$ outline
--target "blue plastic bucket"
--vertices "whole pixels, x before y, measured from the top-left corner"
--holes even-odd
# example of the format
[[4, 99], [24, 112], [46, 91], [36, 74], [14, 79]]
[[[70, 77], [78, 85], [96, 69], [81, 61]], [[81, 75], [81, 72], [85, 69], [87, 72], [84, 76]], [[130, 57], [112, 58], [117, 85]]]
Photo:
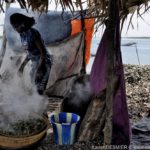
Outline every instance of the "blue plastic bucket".
[[76, 136], [78, 125], [79, 119], [80, 121], [80, 116], [77, 115], [73, 113], [68, 113], [60, 112], [62, 113], [55, 114], [50, 117], [50, 121], [53, 127], [54, 137], [55, 144], [62, 145], [69, 145], [73, 144], [76, 140]]

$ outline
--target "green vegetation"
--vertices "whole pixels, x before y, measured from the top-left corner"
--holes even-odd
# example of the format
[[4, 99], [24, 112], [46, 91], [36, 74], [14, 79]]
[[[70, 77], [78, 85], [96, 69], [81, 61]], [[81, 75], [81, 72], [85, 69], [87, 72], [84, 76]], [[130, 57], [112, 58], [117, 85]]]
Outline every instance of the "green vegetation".
[[25, 136], [23, 135], [27, 136], [32, 134], [35, 133], [36, 133], [40, 131], [45, 127], [45, 123], [44, 120], [40, 119], [30, 118], [29, 119], [25, 121], [23, 120], [19, 120], [13, 123], [12, 123], [5, 125], [5, 128], [0, 127], [0, 134], [10, 136], [8, 135], [15, 136]]

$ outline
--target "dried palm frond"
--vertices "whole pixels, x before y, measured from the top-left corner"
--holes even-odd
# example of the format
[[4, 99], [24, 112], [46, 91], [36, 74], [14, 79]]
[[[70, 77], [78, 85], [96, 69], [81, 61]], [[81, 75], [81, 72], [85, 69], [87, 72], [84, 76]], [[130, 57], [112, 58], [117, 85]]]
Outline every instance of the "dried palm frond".
[[[51, 4], [48, 2], [53, 1], [55, 1], [56, 9], [58, 5], [61, 6], [61, 7], [63, 11], [67, 9], [71, 10], [72, 11], [76, 10], [76, 7], [77, 9], [82, 11], [83, 9], [83, 8], [87, 10], [85, 15], [84, 13], [84, 17], [86, 18], [90, 18], [92, 17], [96, 18], [96, 22], [100, 25], [96, 25], [98, 26], [105, 23], [105, 19], [106, 21], [108, 18], [108, 3], [111, 1], [109, 0], [15, 0], [20, 4], [21, 8], [25, 8], [27, 9], [31, 8], [33, 11], [37, 11], [41, 13], [43, 12], [47, 12], [48, 8], [48, 6]], [[122, 24], [123, 24], [129, 14], [133, 14], [136, 12], [138, 17], [141, 17], [144, 13], [148, 12], [150, 8], [149, 4], [150, 0], [119, 0], [120, 4], [120, 17], [122, 20]], [[0, 0], [0, 10], [4, 12], [3, 5], [4, 0]], [[144, 7], [144, 12], [140, 13], [142, 12], [139, 10], [143, 9], [143, 5]], [[5, 2], [8, 1], [10, 0], [5, 0]]]
[[[124, 22], [129, 15], [130, 14], [131, 14], [130, 17], [128, 24], [128, 25], [127, 32], [130, 26], [133, 28], [134, 28], [135, 23], [132, 23], [132, 19], [134, 14], [136, 14], [138, 19], [139, 18], [140, 18], [144, 20], [142, 16], [144, 14], [150, 10], [149, 7], [150, 9], [150, 0], [139, 0], [141, 1], [137, 0], [128, 0], [126, 3], [126, 4], [125, 8], [127, 9], [123, 9], [122, 12], [121, 16], [120, 16], [122, 20], [122, 23], [121, 28], [123, 28], [123, 26]], [[138, 23], [137, 21], [137, 25], [138, 27]]]
[[47, 12], [48, 11], [48, 7], [49, 3], [48, 0], [27, 0], [28, 6], [28, 8], [32, 7], [30, 8], [34, 11], [43, 12]]
[[3, 0], [0, 0], [0, 13], [1, 11], [4, 12], [3, 6], [4, 2]]
[[25, 0], [17, 0], [21, 8], [27, 8], [26, 5], [26, 4]]

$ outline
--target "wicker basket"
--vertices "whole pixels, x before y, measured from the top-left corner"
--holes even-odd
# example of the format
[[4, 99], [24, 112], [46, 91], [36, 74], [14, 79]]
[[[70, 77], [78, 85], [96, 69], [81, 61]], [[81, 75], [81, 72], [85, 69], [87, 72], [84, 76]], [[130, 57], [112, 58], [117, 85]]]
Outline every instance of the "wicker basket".
[[47, 118], [42, 119], [44, 120], [46, 125], [44, 129], [37, 133], [33, 135], [29, 135], [25, 137], [26, 136], [15, 137], [17, 136], [8, 136], [0, 134], [0, 148], [15, 149], [15, 150], [18, 149], [25, 148], [30, 146], [36, 143], [42, 139], [46, 132], [49, 127], [49, 123], [47, 119]]

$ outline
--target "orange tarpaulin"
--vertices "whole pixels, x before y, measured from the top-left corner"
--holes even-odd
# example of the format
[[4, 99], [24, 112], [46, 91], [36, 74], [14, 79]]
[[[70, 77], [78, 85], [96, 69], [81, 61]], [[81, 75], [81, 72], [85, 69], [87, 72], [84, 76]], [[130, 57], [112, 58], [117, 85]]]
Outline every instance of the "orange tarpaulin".
[[[86, 52], [85, 56], [86, 64], [88, 64], [90, 56], [90, 51], [92, 39], [92, 35], [94, 31], [94, 25], [95, 19], [84, 19], [85, 26], [86, 32], [85, 38], [86, 42]], [[73, 35], [79, 32], [81, 32], [82, 28], [81, 20], [77, 19], [75, 20], [74, 20], [71, 22], [72, 26], [72, 31], [71, 35]]]

